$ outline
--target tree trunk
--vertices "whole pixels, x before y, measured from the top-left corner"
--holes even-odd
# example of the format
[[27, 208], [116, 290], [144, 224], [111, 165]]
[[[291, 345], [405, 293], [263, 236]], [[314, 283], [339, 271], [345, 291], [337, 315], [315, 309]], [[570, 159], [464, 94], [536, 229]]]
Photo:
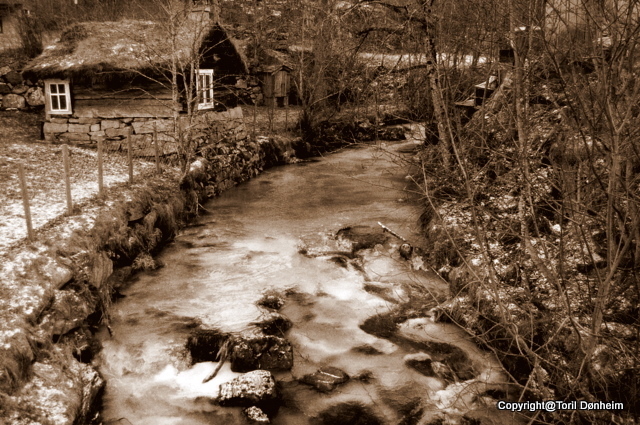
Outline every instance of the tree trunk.
[[438, 69], [437, 54], [435, 43], [435, 24], [432, 9], [435, 0], [418, 0], [422, 8], [425, 20], [425, 48], [427, 71], [436, 121], [438, 130], [439, 142], [443, 165], [444, 169], [450, 169], [451, 163], [451, 155], [452, 135], [448, 111], [439, 77]]

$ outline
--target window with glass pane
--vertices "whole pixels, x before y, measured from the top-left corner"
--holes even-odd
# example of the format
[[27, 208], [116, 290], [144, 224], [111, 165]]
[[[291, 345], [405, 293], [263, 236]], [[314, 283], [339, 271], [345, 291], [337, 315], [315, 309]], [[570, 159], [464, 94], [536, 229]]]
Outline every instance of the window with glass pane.
[[204, 69], [200, 69], [198, 72], [198, 76], [197, 80], [198, 86], [198, 109], [206, 109], [213, 108], [214, 104], [213, 97], [213, 70]]
[[63, 114], [71, 113], [70, 104], [70, 98], [69, 83], [66, 81], [48, 81], [46, 83], [48, 88], [47, 92], [49, 104], [49, 113], [65, 113]]

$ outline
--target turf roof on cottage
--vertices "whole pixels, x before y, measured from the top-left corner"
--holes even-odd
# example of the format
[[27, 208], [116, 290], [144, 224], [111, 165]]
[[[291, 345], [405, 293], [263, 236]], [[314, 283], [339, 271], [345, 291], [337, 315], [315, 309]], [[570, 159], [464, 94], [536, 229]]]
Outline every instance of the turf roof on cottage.
[[289, 71], [293, 70], [294, 68], [292, 61], [289, 55], [286, 54], [273, 49], [259, 48], [256, 55], [256, 60], [252, 68], [255, 73], [273, 73], [282, 69], [285, 68]]
[[157, 76], [170, 74], [173, 57], [179, 68], [187, 66], [195, 51], [199, 50], [208, 66], [213, 66], [217, 62], [223, 61], [227, 70], [236, 70], [239, 75], [248, 73], [246, 59], [222, 26], [209, 22], [185, 20], [184, 25], [178, 29], [174, 43], [168, 33], [167, 25], [159, 22], [140, 20], [123, 20], [108, 22], [84, 22], [75, 24], [64, 31], [58, 41], [44, 50], [42, 54], [28, 63], [22, 72], [25, 78], [34, 79], [71, 78], [77, 80], [105, 81], [117, 79], [128, 79], [138, 75]]

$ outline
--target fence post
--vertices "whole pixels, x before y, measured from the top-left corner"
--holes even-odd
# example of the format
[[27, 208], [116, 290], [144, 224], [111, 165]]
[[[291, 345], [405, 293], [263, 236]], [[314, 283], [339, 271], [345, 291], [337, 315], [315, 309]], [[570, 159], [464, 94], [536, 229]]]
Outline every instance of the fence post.
[[97, 151], [98, 170], [98, 182], [99, 194], [101, 197], [104, 193], [103, 180], [103, 141], [99, 138], [97, 144], [98, 153]]
[[73, 207], [71, 191], [70, 178], [70, 165], [68, 145], [64, 144], [66, 145], [62, 145], [64, 170], [65, 178], [66, 197], [67, 201], [67, 211], [69, 215], [73, 215]]
[[23, 164], [19, 162], [18, 169], [20, 184], [22, 194], [27, 230], [28, 239], [33, 241], [33, 230], [31, 216], [29, 201], [25, 176]]
[[154, 121], [153, 126], [153, 140], [155, 155], [156, 168], [156, 172], [157, 174], [161, 174], [161, 172], [159, 160], [159, 153], [158, 138], [157, 127], [157, 123], [158, 122]]
[[254, 100], [253, 98], [254, 105], [253, 103], [253, 124], [252, 137], [255, 142], [256, 138], [256, 134], [257, 118], [257, 96]]
[[288, 131], [289, 112], [289, 101], [288, 96], [285, 96], [284, 102], [285, 104], [285, 126], [284, 130], [285, 132]]
[[270, 103], [269, 110], [269, 130], [271, 134], [273, 134], [274, 126], [275, 114], [275, 110], [276, 98], [274, 97]]
[[133, 165], [132, 146], [131, 127], [129, 127], [127, 135], [127, 147], [128, 157], [129, 179], [129, 183], [132, 184], [133, 182]]

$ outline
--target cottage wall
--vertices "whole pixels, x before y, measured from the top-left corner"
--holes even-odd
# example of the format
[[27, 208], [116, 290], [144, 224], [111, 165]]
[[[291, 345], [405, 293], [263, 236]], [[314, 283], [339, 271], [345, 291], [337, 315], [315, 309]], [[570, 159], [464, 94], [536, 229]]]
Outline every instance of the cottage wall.
[[182, 105], [173, 99], [173, 93], [169, 88], [153, 84], [147, 83], [137, 87], [123, 87], [118, 90], [96, 89], [79, 86], [72, 87], [73, 109], [73, 118], [91, 118], [110, 119], [123, 117], [142, 118], [171, 118], [183, 110]]

